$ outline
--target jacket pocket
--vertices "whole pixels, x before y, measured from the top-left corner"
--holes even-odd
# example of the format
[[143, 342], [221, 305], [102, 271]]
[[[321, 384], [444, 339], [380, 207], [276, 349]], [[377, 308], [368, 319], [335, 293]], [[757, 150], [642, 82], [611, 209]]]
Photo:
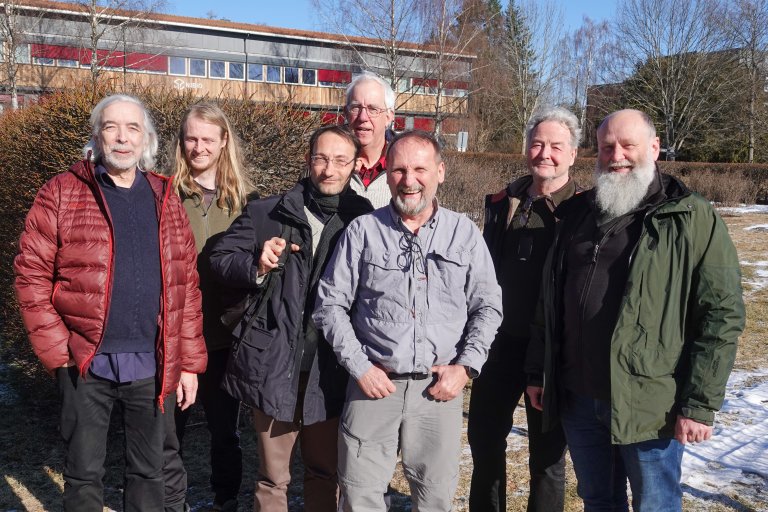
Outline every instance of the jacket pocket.
[[630, 367], [633, 374], [636, 375], [655, 378], [673, 375], [678, 364], [680, 356], [680, 344], [673, 344], [673, 346], [661, 342], [660, 340], [649, 338], [648, 333], [640, 326], [636, 326], [632, 342], [632, 347], [630, 362]]
[[452, 317], [458, 310], [466, 314], [466, 289], [469, 261], [469, 252], [462, 250], [449, 250], [435, 251], [429, 254], [427, 258], [428, 272], [428, 285], [430, 289], [429, 300], [440, 300], [439, 304], [430, 303], [431, 307], [439, 306], [439, 311], [448, 317]]
[[371, 317], [389, 321], [405, 318], [410, 310], [410, 306], [405, 286], [407, 262], [405, 255], [387, 252], [377, 253], [369, 249], [364, 249], [361, 255], [360, 283], [358, 289], [360, 303]]
[[236, 349], [231, 352], [226, 371], [238, 380], [250, 386], [259, 387], [263, 382], [268, 367], [270, 348], [275, 336], [272, 332], [253, 325]]

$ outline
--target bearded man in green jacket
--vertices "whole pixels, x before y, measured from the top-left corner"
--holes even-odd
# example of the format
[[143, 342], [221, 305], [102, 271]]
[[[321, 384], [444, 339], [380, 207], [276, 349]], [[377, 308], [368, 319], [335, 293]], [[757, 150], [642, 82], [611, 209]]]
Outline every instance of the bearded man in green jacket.
[[737, 254], [723, 221], [706, 200], [688, 190], [679, 180], [659, 172], [655, 163], [661, 147], [652, 122], [642, 111], [623, 110], [610, 114], [598, 128], [598, 156], [594, 189], [561, 204], [554, 214], [561, 219], [545, 272], [540, 302], [541, 321], [534, 327], [526, 365], [530, 385], [527, 391], [534, 406], [544, 410], [544, 428], [559, 416], [565, 433], [586, 511], [628, 511], [627, 479], [631, 485], [633, 510], [644, 512], [680, 511], [683, 503], [680, 482], [683, 445], [710, 439], [715, 412], [720, 408], [745, 318]]

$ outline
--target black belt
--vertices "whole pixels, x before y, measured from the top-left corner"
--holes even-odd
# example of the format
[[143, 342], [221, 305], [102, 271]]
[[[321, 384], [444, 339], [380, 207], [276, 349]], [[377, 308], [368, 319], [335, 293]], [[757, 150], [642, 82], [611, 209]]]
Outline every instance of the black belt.
[[401, 380], [405, 379], [416, 380], [423, 380], [429, 378], [431, 374], [425, 373], [397, 373], [391, 372], [387, 374], [389, 379], [394, 380]]

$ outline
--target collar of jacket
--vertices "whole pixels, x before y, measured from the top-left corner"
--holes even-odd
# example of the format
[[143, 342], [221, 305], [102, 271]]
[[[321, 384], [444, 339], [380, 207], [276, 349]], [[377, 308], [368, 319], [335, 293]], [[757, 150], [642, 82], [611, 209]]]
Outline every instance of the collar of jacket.
[[[657, 163], [655, 169], [655, 176], [644, 199], [641, 204], [635, 211], [645, 209], [650, 207], [655, 209], [663, 205], [686, 197], [692, 193], [685, 185], [684, 183], [675, 177], [661, 172]], [[555, 215], [559, 218], [563, 218], [584, 207], [595, 209], [595, 190], [594, 187], [584, 193], [576, 195], [560, 204], [555, 211]]]
[[[309, 224], [304, 211], [305, 201], [305, 190], [310, 186], [309, 182], [310, 178], [303, 178], [280, 197], [273, 211], [283, 216], [295, 219], [303, 224]], [[339, 215], [345, 218], [349, 216], [355, 217], [359, 215], [373, 211], [371, 203], [365, 198], [357, 194], [351, 187], [347, 186], [341, 193], [339, 208]]]

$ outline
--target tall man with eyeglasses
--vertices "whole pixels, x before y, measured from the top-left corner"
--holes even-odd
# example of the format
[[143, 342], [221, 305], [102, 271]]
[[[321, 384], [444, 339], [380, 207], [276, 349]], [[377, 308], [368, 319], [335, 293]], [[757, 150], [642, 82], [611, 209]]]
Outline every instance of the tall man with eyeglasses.
[[[352, 191], [348, 185], [360, 151], [360, 142], [347, 128], [333, 125], [321, 128], [311, 135], [308, 175], [285, 194], [251, 202], [215, 246], [210, 258], [213, 271], [222, 282], [230, 286], [271, 292], [266, 306], [248, 327], [240, 346], [254, 347], [253, 356], [241, 364], [230, 364], [223, 382], [224, 390], [253, 407], [253, 422], [258, 438], [260, 461], [254, 497], [254, 511], [284, 511], [288, 508], [287, 491], [290, 480], [290, 460], [298, 438], [304, 465], [304, 511], [335, 512], [338, 506], [337, 453], [338, 418], [342, 409], [348, 374], [337, 362], [330, 348], [309, 318], [321, 272], [345, 226], [356, 217], [374, 210], [369, 202]], [[287, 259], [279, 264], [278, 260], [287, 251]]]
[[344, 511], [386, 511], [384, 495], [395, 468], [399, 438], [403, 465], [410, 486], [413, 510], [450, 512], [457, 483], [461, 449], [462, 391], [469, 378], [478, 375], [501, 319], [501, 292], [496, 280], [490, 255], [477, 227], [465, 216], [439, 206], [435, 195], [445, 173], [438, 143], [431, 134], [415, 131], [396, 136], [387, 150], [387, 179], [393, 199], [388, 206], [354, 220], [343, 234], [319, 284], [314, 320], [333, 348], [342, 366], [351, 374], [340, 430], [339, 451], [339, 477]]
[[375, 208], [386, 206], [391, 198], [386, 180], [386, 146], [387, 132], [394, 119], [395, 94], [389, 83], [376, 74], [369, 72], [364, 72], [355, 77], [346, 89], [345, 117], [349, 126], [361, 142], [360, 169], [352, 175], [351, 186], [358, 194], [368, 198]]
[[[538, 297], [543, 266], [554, 235], [556, 218], [553, 212], [558, 204], [574, 195], [579, 190], [569, 175], [569, 168], [574, 164], [581, 132], [576, 117], [565, 109], [551, 108], [534, 114], [527, 127], [527, 165], [529, 174], [509, 184], [503, 191], [485, 198], [486, 213], [483, 234], [492, 256], [503, 297], [504, 320], [494, 341], [482, 376], [473, 382], [469, 411], [468, 438], [472, 453], [473, 467], [469, 504], [471, 512], [501, 512], [506, 510], [506, 439], [511, 430], [513, 413], [526, 389], [527, 379], [524, 367], [530, 336], [530, 327]], [[527, 511], [532, 512], [555, 512], [564, 510], [565, 459], [565, 437], [559, 425], [546, 433], [542, 432], [541, 412], [533, 408], [525, 395], [529, 450], [530, 490]]]

